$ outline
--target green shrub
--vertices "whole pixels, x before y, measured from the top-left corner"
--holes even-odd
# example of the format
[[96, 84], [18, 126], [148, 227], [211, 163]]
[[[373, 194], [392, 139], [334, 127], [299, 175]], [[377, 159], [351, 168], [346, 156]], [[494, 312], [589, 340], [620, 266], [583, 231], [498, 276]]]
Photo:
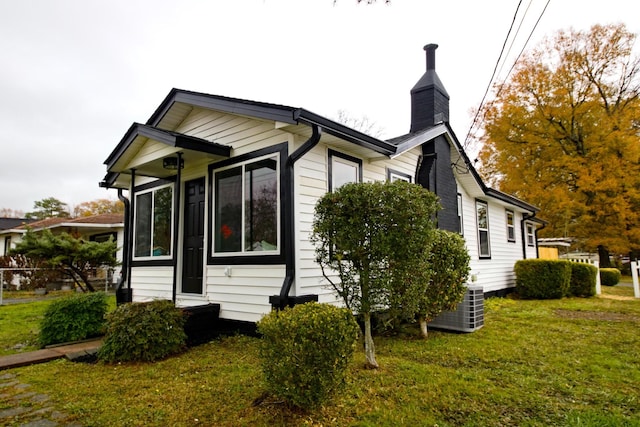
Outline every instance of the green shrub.
[[516, 283], [516, 291], [520, 297], [530, 299], [558, 299], [568, 295], [569, 291], [571, 275], [571, 265], [569, 261], [559, 260], [531, 259], [521, 260], [515, 263]]
[[608, 286], [614, 286], [618, 284], [621, 278], [621, 271], [616, 268], [601, 268], [600, 273], [601, 285]]
[[358, 334], [359, 328], [352, 314], [349, 310], [329, 305], [312, 302], [279, 311], [273, 311], [262, 319], [258, 324], [258, 331], [263, 335], [260, 350], [261, 364], [268, 391], [294, 405], [303, 408], [312, 408], [323, 402], [344, 384], [347, 368], [353, 355]]
[[185, 348], [186, 336], [184, 330], [185, 318], [182, 310], [176, 308], [172, 302], [167, 300], [155, 300], [151, 302], [123, 304], [107, 316], [107, 332], [102, 346], [98, 352], [98, 358], [107, 362], [120, 362], [137, 361], [148, 362], [158, 360], [180, 352]]
[[584, 263], [571, 262], [571, 268], [570, 295], [584, 297], [594, 296], [596, 293], [596, 278], [598, 273], [598, 269], [592, 265]]
[[103, 334], [107, 309], [106, 293], [100, 292], [96, 293], [76, 294], [52, 301], [45, 311], [40, 330], [39, 341], [42, 346], [80, 340]]

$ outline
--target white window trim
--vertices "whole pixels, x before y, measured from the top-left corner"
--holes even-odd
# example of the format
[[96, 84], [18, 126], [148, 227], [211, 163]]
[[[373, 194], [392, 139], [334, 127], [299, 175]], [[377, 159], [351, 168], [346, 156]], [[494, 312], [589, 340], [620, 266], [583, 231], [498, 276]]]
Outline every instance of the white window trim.
[[464, 237], [464, 231], [463, 210], [463, 198], [461, 193], [457, 193], [457, 207], [458, 211], [457, 216], [458, 214], [459, 230], [459, 234]]
[[[134, 220], [133, 245], [131, 249], [133, 253], [131, 258], [136, 261], [150, 261], [169, 260], [173, 259], [174, 248], [173, 246], [175, 229], [174, 231], [175, 199], [175, 188], [173, 183], [163, 185], [135, 192]], [[137, 234], [137, 217], [138, 213], [137, 208], [138, 196], [140, 196], [151, 192], [152, 193], [167, 187], [171, 187], [172, 191], [171, 212], [171, 218], [170, 247], [168, 255], [154, 256], [151, 255], [147, 256], [136, 256], [135, 253]], [[155, 204], [155, 198], [152, 194], [152, 203], [151, 208], [152, 222], [153, 220], [153, 215]], [[153, 243], [153, 221], [151, 227], [151, 243]]]
[[[505, 211], [506, 230], [507, 234], [507, 242], [511, 243], [515, 243], [516, 241], [516, 237], [515, 216], [515, 212], [511, 210], [507, 209]], [[511, 215], [512, 220], [512, 224], [510, 226], [509, 221], [509, 215]], [[509, 237], [509, 231], [511, 230], [513, 237]]]
[[535, 247], [535, 228], [533, 224], [528, 222], [525, 224], [527, 239], [527, 246], [531, 247]]
[[387, 171], [387, 178], [389, 182], [393, 182], [396, 180], [401, 180], [407, 182], [412, 183], [412, 178], [409, 174], [398, 171], [388, 168]]
[[[476, 200], [476, 225], [477, 229], [478, 249], [478, 254], [479, 258], [486, 259], [491, 259], [491, 243], [490, 234], [489, 209], [489, 205], [487, 202], [480, 200]], [[486, 212], [486, 218], [487, 228], [480, 228], [478, 210], [479, 205], [484, 205]], [[487, 246], [488, 254], [482, 254], [481, 244], [481, 240], [480, 236], [482, 231], [487, 233]]]
[[277, 190], [276, 209], [276, 215], [277, 229], [276, 233], [277, 243], [277, 250], [249, 251], [225, 252], [215, 252], [215, 244], [216, 234], [214, 229], [211, 235], [210, 249], [212, 258], [217, 258], [233, 256], [247, 256], [280, 255], [282, 246], [281, 237], [281, 197], [280, 190], [281, 186], [280, 179], [280, 155], [277, 153], [271, 153], [266, 155], [253, 158], [240, 162], [231, 164], [212, 170], [212, 183], [214, 194], [211, 201], [212, 205], [212, 228], [216, 222], [216, 197], [215, 192], [216, 178], [216, 174], [233, 168], [242, 167], [242, 220], [242, 232], [241, 241], [243, 246], [245, 239], [245, 208], [244, 200], [245, 196], [244, 173], [244, 167], [248, 164], [255, 163], [267, 159], [274, 159], [276, 162], [276, 186]]

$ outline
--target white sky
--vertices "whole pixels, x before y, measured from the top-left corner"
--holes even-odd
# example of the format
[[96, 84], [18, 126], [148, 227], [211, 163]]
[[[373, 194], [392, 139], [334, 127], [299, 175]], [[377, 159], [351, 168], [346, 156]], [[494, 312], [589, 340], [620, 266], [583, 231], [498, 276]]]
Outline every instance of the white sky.
[[[367, 117], [384, 130], [383, 139], [408, 133], [410, 114], [409, 91], [425, 71], [424, 44], [437, 43], [436, 69], [451, 98], [451, 125], [462, 141], [473, 119], [469, 111], [479, 105], [492, 73], [519, 0], [393, 0], [389, 6], [381, 0], [371, 6], [351, 0], [273, 0], [106, 0], [0, 0], [0, 207], [32, 212], [34, 202], [52, 196], [72, 206], [100, 198], [116, 198], [116, 192], [97, 187], [106, 172], [103, 162], [133, 122], [145, 122], [172, 87], [305, 108], [327, 117], [336, 117], [338, 110], [346, 110], [353, 118]], [[528, 47], [533, 47], [543, 37], [565, 28], [588, 29], [591, 25], [624, 22], [630, 31], [640, 34], [640, 3], [635, 0], [551, 0]], [[530, 7], [512, 49], [511, 58], [518, 54], [548, 0], [522, 0], [519, 22], [526, 7]], [[503, 77], [513, 62], [507, 62], [502, 72]]]

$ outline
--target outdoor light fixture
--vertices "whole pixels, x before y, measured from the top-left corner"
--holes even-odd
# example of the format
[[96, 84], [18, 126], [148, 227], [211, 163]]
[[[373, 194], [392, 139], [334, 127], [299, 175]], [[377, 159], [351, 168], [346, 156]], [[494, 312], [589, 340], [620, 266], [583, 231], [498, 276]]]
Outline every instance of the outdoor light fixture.
[[180, 163], [180, 169], [184, 168], [184, 161], [182, 158], [178, 159], [178, 157], [168, 157], [163, 159], [163, 168], [169, 170], [177, 170], [178, 168], [178, 160]]

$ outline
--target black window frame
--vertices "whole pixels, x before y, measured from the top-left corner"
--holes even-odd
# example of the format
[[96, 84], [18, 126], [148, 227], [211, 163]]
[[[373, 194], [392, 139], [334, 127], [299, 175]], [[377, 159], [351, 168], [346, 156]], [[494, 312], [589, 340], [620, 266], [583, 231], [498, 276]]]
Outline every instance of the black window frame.
[[[288, 152], [288, 144], [285, 142], [261, 149], [208, 165], [208, 189], [209, 205], [207, 214], [209, 227], [207, 233], [207, 265], [268, 265], [285, 263], [288, 242], [285, 235], [288, 200], [294, 195], [289, 193], [289, 185], [286, 170], [286, 164]], [[230, 166], [242, 164], [276, 153], [278, 165], [278, 178], [279, 182], [278, 189], [279, 211], [278, 220], [279, 244], [278, 253], [271, 252], [264, 254], [257, 252], [247, 252], [240, 254], [235, 252], [229, 255], [224, 255], [220, 253], [214, 254], [214, 238], [213, 227], [215, 223], [214, 189], [215, 185], [215, 171]]]
[[399, 179], [411, 183], [413, 182], [412, 176], [410, 174], [402, 172], [389, 168], [387, 168], [387, 181], [392, 182], [393, 182], [393, 177], [396, 176], [398, 180]]
[[329, 148], [328, 153], [328, 191], [331, 192], [336, 191], [333, 187], [333, 161], [334, 157], [339, 158], [358, 165], [358, 183], [363, 183], [363, 164], [362, 160], [356, 157], [349, 155], [343, 153]]
[[[167, 178], [165, 179], [159, 179], [152, 182], [140, 185], [135, 187], [131, 198], [135, 200], [134, 205], [134, 209], [132, 210], [133, 222], [131, 241], [131, 263], [132, 267], [149, 266], [174, 266], [175, 252], [176, 248], [173, 247], [175, 233], [177, 232], [174, 228], [174, 221], [176, 210], [175, 178]], [[170, 255], [141, 257], [135, 255], [136, 233], [136, 229], [137, 225], [136, 221], [138, 196], [150, 192], [154, 192], [165, 187], [171, 187], [172, 192], [171, 221], [171, 233], [170, 240], [171, 246]]]

